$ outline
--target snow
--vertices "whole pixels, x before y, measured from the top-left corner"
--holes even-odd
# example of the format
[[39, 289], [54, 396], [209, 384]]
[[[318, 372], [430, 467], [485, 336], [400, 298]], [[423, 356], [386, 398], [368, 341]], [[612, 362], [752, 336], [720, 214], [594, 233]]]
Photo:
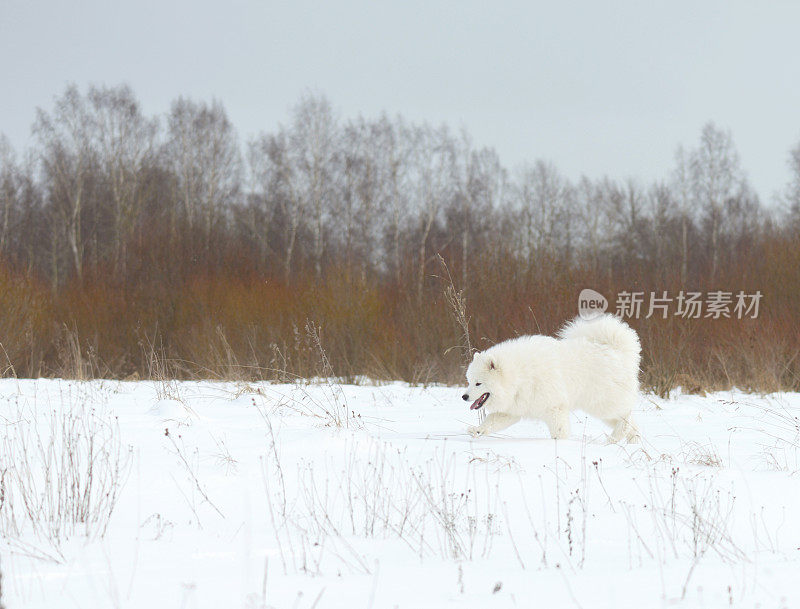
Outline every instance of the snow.
[[199, 382], [126, 382], [5, 379], [0, 384], [2, 494], [0, 512], [3, 600], [8, 609], [56, 607], [216, 608], [433, 607], [788, 607], [800, 605], [800, 518], [800, 394], [753, 395], [734, 391], [703, 396], [640, 397], [636, 417], [645, 439], [641, 445], [609, 445], [602, 423], [576, 415], [570, 440], [551, 441], [543, 424], [524, 421], [493, 437], [472, 439], [464, 429], [478, 420], [464, 405], [459, 387], [412, 387], [402, 384], [341, 386], [334, 382], [294, 385]]

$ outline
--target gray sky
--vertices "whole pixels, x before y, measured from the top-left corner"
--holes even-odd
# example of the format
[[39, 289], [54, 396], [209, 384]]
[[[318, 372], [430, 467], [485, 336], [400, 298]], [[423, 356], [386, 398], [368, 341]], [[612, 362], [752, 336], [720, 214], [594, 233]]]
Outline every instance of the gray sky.
[[406, 118], [467, 127], [477, 144], [495, 146], [505, 164], [512, 168], [524, 159], [549, 158], [568, 176], [661, 178], [669, 173], [677, 144], [694, 145], [706, 120], [731, 129], [750, 179], [765, 202], [788, 181], [787, 152], [800, 136], [800, 2], [713, 1], [517, 2], [359, 1], [305, 2], [179, 0], [93, 1], [0, 0], [0, 127], [18, 150], [28, 144], [36, 106], [48, 108], [67, 83], [130, 83], [148, 113], [163, 113], [177, 95], [221, 99], [243, 138], [287, 121], [289, 108], [309, 89], [326, 94], [342, 117], [402, 113]]

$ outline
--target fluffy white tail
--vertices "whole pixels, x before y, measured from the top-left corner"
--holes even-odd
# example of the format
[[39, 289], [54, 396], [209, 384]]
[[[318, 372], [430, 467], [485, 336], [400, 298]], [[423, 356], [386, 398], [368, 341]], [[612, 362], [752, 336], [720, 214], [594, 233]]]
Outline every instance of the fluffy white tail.
[[641, 347], [637, 333], [623, 321], [611, 315], [606, 314], [591, 320], [577, 318], [566, 325], [558, 332], [559, 338], [567, 340], [583, 338], [595, 343], [606, 345], [617, 351], [636, 358], [637, 363], [640, 355]]

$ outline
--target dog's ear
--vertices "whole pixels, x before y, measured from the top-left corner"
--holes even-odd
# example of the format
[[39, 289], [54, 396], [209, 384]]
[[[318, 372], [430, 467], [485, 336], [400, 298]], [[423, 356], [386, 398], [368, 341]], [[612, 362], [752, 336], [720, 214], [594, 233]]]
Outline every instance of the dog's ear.
[[496, 370], [497, 368], [497, 366], [494, 359], [490, 359], [487, 366], [489, 370]]
[[475, 351], [473, 354], [473, 361], [482, 353], [479, 351]]

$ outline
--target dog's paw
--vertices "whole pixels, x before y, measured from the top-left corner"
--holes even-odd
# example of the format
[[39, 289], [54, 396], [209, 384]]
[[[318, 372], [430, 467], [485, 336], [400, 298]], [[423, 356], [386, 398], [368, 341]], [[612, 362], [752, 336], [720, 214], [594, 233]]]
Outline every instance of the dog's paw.
[[470, 426], [467, 430], [469, 434], [473, 437], [480, 437], [484, 435], [485, 435], [485, 431], [479, 426]]

